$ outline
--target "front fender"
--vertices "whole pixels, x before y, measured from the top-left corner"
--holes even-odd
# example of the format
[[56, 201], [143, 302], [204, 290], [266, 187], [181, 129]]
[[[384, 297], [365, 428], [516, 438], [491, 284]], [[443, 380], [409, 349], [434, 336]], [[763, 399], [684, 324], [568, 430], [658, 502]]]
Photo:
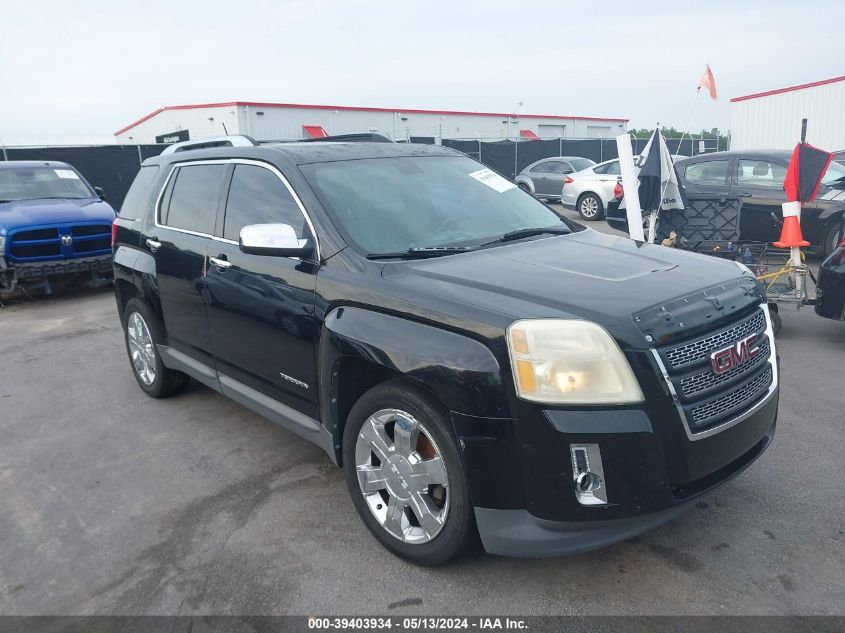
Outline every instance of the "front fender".
[[508, 417], [508, 407], [499, 364], [490, 350], [480, 342], [459, 334], [406, 319], [358, 307], [341, 307], [330, 312], [325, 319], [319, 347], [320, 395], [322, 411], [331, 411], [332, 385], [336, 378], [336, 369], [344, 358], [359, 359], [413, 379], [430, 389], [445, 406], [454, 412], [475, 416], [497, 418]]

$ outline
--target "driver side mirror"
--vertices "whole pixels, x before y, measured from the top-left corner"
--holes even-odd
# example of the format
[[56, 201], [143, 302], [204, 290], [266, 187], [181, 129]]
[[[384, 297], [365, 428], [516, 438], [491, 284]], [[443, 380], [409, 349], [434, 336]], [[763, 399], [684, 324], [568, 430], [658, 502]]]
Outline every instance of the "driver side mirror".
[[103, 188], [98, 186], [93, 187], [93, 188], [95, 192], [103, 202], [107, 199], [106, 198], [105, 192]]
[[308, 258], [314, 250], [311, 240], [303, 239], [298, 239], [295, 230], [288, 224], [278, 223], [274, 224], [256, 224], [243, 227], [240, 232], [239, 247], [243, 253], [268, 256]]

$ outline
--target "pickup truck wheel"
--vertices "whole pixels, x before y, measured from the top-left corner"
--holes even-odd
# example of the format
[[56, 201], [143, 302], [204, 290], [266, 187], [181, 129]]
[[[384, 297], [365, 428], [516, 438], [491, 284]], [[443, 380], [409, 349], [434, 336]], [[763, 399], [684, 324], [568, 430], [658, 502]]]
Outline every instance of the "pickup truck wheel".
[[162, 340], [160, 324], [149, 306], [142, 300], [133, 297], [127, 304], [124, 310], [124, 331], [127, 350], [134, 375], [140, 387], [150, 396], [156, 398], [164, 397], [180, 391], [186, 387], [190, 379], [186, 374], [165, 367], [156, 348], [156, 342]]
[[580, 197], [576, 205], [577, 210], [580, 216], [585, 220], [591, 221], [601, 219], [604, 214], [604, 208], [601, 200], [595, 193], [586, 193]]
[[364, 394], [352, 408], [344, 432], [343, 449], [344, 469], [349, 490], [359, 515], [373, 535], [390, 551], [401, 557], [423, 565], [439, 565], [461, 554], [475, 536], [474, 517], [467, 484], [447, 413], [421, 389], [401, 381], [392, 381], [377, 386]]

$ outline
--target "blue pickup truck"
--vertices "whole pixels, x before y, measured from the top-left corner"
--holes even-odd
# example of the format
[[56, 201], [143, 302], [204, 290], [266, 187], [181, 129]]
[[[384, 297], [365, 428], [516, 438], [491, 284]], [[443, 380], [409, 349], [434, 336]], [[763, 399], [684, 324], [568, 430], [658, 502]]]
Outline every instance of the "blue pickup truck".
[[0, 299], [21, 287], [40, 285], [49, 293], [50, 279], [60, 275], [87, 273], [95, 280], [111, 272], [111, 226], [116, 213], [103, 199], [102, 191], [93, 187], [69, 164], [52, 161], [0, 161]]

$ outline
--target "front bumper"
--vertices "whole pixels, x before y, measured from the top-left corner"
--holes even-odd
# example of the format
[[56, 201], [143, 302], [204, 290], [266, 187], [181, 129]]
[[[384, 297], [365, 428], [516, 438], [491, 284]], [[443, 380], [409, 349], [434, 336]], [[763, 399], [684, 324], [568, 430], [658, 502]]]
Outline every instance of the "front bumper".
[[[603, 547], [630, 538], [666, 523], [689, 509], [704, 495], [722, 486], [750, 466], [770, 446], [776, 428], [773, 421], [764, 436], [748, 451], [738, 459], [722, 469], [711, 478], [711, 484], [658, 511], [611, 519], [596, 518], [592, 520], [559, 521], [540, 518], [523, 509], [499, 509], [478, 507], [474, 508], [478, 531], [484, 547], [488, 553], [505, 556], [542, 557], [578, 554]], [[607, 508], [595, 508], [597, 518]]]
[[59, 275], [85, 272], [106, 273], [112, 273], [112, 255], [109, 253], [104, 255], [38, 262], [6, 264], [4, 259], [0, 259], [0, 290], [7, 291], [13, 290], [17, 284], [37, 281]]

